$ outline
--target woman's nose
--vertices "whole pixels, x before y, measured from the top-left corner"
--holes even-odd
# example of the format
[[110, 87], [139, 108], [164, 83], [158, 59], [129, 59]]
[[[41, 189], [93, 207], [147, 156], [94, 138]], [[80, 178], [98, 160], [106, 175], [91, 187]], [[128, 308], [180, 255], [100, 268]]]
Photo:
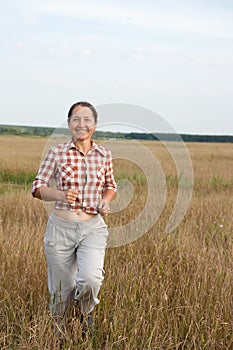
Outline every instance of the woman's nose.
[[84, 119], [81, 118], [79, 121], [79, 126], [82, 127], [85, 125]]

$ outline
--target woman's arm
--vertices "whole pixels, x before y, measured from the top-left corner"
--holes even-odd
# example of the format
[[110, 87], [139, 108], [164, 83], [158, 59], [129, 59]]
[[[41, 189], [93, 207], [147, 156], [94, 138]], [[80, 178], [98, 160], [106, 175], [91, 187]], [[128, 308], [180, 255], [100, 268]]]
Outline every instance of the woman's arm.
[[43, 186], [38, 188], [34, 191], [33, 196], [39, 199], [46, 201], [64, 201], [65, 199], [64, 192], [54, 189], [50, 188], [46, 186]]
[[41, 186], [34, 191], [33, 196], [39, 199], [46, 201], [57, 201], [68, 202], [69, 204], [73, 203], [76, 199], [79, 191], [70, 189], [66, 191], [58, 191], [60, 190], [50, 188], [46, 186]]
[[98, 210], [101, 215], [106, 216], [109, 214], [110, 210], [110, 204], [114, 197], [116, 192], [115, 189], [106, 189], [103, 194], [103, 198], [102, 199], [99, 203], [98, 206]]
[[110, 203], [111, 203], [111, 202], [113, 199], [116, 193], [116, 190], [114, 189], [106, 189], [103, 194], [103, 196], [102, 200], [107, 202]]

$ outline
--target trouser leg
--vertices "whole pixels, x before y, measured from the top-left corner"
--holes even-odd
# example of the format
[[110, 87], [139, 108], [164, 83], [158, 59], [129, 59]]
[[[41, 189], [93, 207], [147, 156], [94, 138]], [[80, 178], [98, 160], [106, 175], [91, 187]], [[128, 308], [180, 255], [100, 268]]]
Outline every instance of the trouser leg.
[[75, 278], [77, 285], [77, 296], [78, 304], [82, 313], [86, 314], [93, 310], [95, 305], [99, 304], [99, 299], [97, 298], [102, 282], [104, 278], [104, 271], [103, 267], [104, 263], [104, 249], [94, 249], [86, 246], [82, 246], [84, 247], [79, 248], [77, 254], [78, 265], [79, 267], [78, 272]]
[[91, 219], [82, 224], [83, 233], [83, 237], [77, 249], [77, 253], [78, 271], [75, 277], [75, 280], [77, 284], [77, 291], [76, 298], [81, 311], [84, 314], [90, 313], [99, 302], [98, 295], [104, 276], [104, 260], [107, 236], [108, 234], [107, 227], [102, 217], [98, 216], [95, 220]]
[[50, 294], [50, 311], [55, 317], [64, 315], [70, 300], [75, 292], [75, 283], [74, 278], [77, 272], [77, 263], [75, 251], [75, 243], [66, 236], [63, 229], [58, 227], [49, 220], [46, 230], [44, 241], [44, 246], [46, 258], [48, 266], [48, 286]]

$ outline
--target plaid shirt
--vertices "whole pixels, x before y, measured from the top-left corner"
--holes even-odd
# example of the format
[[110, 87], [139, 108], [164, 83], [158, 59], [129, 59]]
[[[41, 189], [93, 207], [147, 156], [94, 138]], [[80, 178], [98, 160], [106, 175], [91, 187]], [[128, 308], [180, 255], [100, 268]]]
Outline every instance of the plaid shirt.
[[41, 166], [33, 183], [32, 190], [32, 194], [38, 188], [42, 186], [51, 186], [52, 180], [55, 180], [57, 189], [61, 191], [65, 191], [69, 189], [75, 189], [79, 191], [76, 201], [71, 204], [59, 201], [60, 202], [55, 202], [55, 209], [65, 209], [73, 211], [84, 211], [91, 214], [97, 214], [97, 206], [102, 197], [103, 192], [107, 189], [112, 189], [116, 190], [116, 185], [113, 173], [112, 158], [111, 151], [92, 142], [92, 149], [85, 155], [77, 149], [72, 140], [68, 141], [69, 142], [52, 147], [42, 162]]

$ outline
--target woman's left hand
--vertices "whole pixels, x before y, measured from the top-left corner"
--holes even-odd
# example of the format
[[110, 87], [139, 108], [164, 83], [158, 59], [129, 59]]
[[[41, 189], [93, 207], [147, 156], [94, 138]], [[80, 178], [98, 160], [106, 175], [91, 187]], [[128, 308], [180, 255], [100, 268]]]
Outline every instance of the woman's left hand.
[[99, 202], [98, 207], [98, 211], [102, 216], [106, 216], [108, 215], [110, 211], [110, 206], [108, 201], [107, 203], [107, 201], [103, 199]]

